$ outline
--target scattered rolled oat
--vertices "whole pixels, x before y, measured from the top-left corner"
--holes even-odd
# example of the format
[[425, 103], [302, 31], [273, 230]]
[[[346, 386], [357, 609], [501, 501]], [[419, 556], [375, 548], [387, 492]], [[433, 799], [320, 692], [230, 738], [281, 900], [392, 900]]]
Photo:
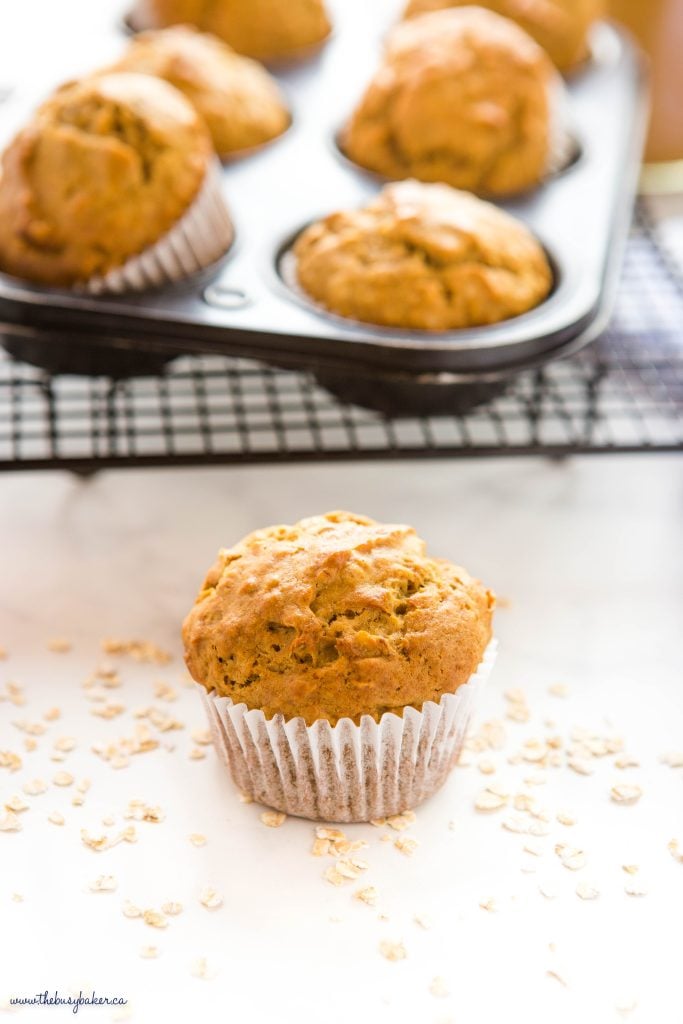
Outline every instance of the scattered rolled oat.
[[661, 762], [673, 768], [679, 768], [683, 767], [683, 751], [670, 751], [663, 755], [661, 759]]
[[323, 878], [332, 885], [338, 887], [344, 885], [347, 879], [333, 866], [329, 866], [324, 873]]
[[222, 906], [223, 902], [223, 898], [216, 890], [208, 886], [201, 891], [199, 899], [201, 904], [208, 909], [216, 909]]
[[21, 830], [22, 826], [20, 818], [11, 810], [8, 810], [0, 814], [0, 831], [5, 832], [17, 832]]
[[479, 907], [489, 912], [494, 912], [498, 909], [494, 899], [493, 898], [489, 898], [479, 902]]
[[635, 879], [634, 881], [626, 883], [624, 888], [627, 895], [635, 897], [639, 897], [647, 895], [649, 891], [648, 887], [643, 883]]
[[140, 951], [140, 957], [147, 959], [153, 959], [158, 957], [159, 953], [158, 947], [152, 945], [148, 945], [142, 947]]
[[586, 776], [592, 775], [594, 771], [594, 767], [589, 761], [584, 758], [576, 757], [570, 757], [567, 762], [569, 768], [578, 774]]
[[193, 846], [198, 847], [202, 847], [206, 845], [207, 839], [203, 834], [197, 833], [193, 833], [189, 836], [189, 840]]
[[377, 900], [377, 890], [372, 886], [368, 886], [357, 890], [353, 893], [354, 898], [372, 907], [376, 906]]
[[158, 806], [150, 806], [140, 800], [131, 800], [123, 816], [127, 820], [144, 821], [154, 823], [161, 823], [165, 818], [165, 812]]
[[117, 887], [116, 879], [110, 875], [101, 875], [89, 884], [89, 890], [94, 893], [107, 893], [114, 892]]
[[68, 787], [72, 785], [74, 781], [74, 777], [69, 773], [65, 771], [61, 771], [56, 773], [52, 780], [54, 785], [61, 787]]
[[0, 750], [0, 768], [8, 768], [10, 772], [18, 771], [22, 766], [22, 761], [20, 755], [8, 750]]
[[562, 698], [568, 697], [570, 692], [569, 688], [566, 684], [558, 683], [548, 686], [548, 693], [554, 696]]
[[193, 747], [190, 751], [189, 758], [193, 760], [201, 760], [206, 758], [206, 752], [200, 747]]
[[162, 904], [162, 912], [168, 916], [176, 916], [181, 913], [183, 908], [181, 903], [177, 902], [169, 901]]
[[527, 823], [523, 818], [514, 815], [510, 815], [501, 822], [503, 828], [508, 831], [519, 834], [523, 834], [527, 832], [529, 827]]
[[336, 861], [335, 866], [337, 873], [345, 879], [357, 879], [361, 874], [367, 870], [369, 865], [364, 861], [360, 859], [348, 857], [341, 857]]
[[34, 796], [44, 794], [47, 790], [47, 785], [42, 779], [34, 779], [25, 783], [22, 787], [23, 792], [27, 795]]
[[424, 930], [429, 930], [431, 927], [431, 921], [429, 917], [425, 914], [421, 913], [414, 913], [413, 918], [414, 922], [421, 928]]
[[288, 816], [283, 812], [271, 810], [267, 810], [261, 813], [260, 818], [261, 822], [268, 827], [273, 828], [278, 828], [284, 823]]
[[576, 824], [577, 820], [571, 813], [564, 811], [559, 811], [556, 816], [556, 820], [561, 824], [568, 827], [572, 826]]
[[202, 957], [193, 963], [191, 967], [191, 974], [195, 977], [204, 980], [210, 980], [214, 978], [217, 973], [216, 969], [210, 966], [206, 958]]
[[539, 885], [539, 892], [547, 899], [555, 899], [559, 894], [559, 888], [555, 883], [549, 882], [545, 882]]
[[384, 939], [379, 943], [379, 951], [384, 958], [390, 961], [395, 962], [406, 959], [407, 953], [403, 944], [401, 941], [393, 941]]
[[508, 804], [509, 797], [498, 793], [493, 792], [488, 788], [479, 793], [475, 800], [475, 809], [482, 812], [489, 812], [498, 810], [504, 807]]
[[683, 864], [683, 851], [680, 849], [678, 840], [674, 838], [666, 845], [672, 857], [679, 863]]
[[153, 909], [147, 909], [141, 914], [144, 921], [148, 926], [160, 929], [164, 929], [168, 926], [168, 922], [164, 914]]
[[197, 728], [192, 730], [191, 737], [194, 742], [199, 745], [212, 745], [212, 736], [209, 729], [201, 729]]
[[72, 649], [72, 645], [70, 641], [63, 637], [54, 637], [49, 640], [47, 646], [50, 651], [56, 653], [67, 653]]
[[583, 900], [589, 901], [590, 900], [594, 900], [598, 898], [600, 894], [598, 889], [587, 883], [583, 882], [578, 885], [576, 889], [576, 894]]
[[62, 826], [65, 824], [65, 820], [64, 816], [61, 812], [57, 811], [52, 811], [48, 816], [48, 821], [53, 824], [58, 826]]
[[61, 709], [55, 706], [49, 709], [45, 712], [43, 716], [45, 720], [50, 722], [58, 720], [61, 716]]
[[15, 813], [20, 813], [28, 810], [29, 804], [19, 795], [17, 793], [4, 802], [4, 808]]
[[171, 686], [163, 680], [157, 680], [154, 685], [154, 694], [155, 698], [171, 702], [177, 700], [177, 691]]
[[132, 919], [142, 917], [142, 910], [133, 904], [129, 901], [125, 901], [123, 905], [122, 911], [125, 917]]
[[81, 839], [84, 845], [98, 852], [107, 849], [110, 844], [110, 838], [105, 834], [98, 836], [91, 836], [86, 829], [81, 829]]
[[389, 816], [385, 820], [385, 824], [395, 831], [403, 831], [416, 821], [416, 817], [413, 811], [407, 810], [399, 814]]
[[559, 982], [563, 987], [567, 988], [568, 986], [566, 981], [555, 969], [549, 969], [545, 972], [547, 976]]
[[625, 805], [631, 805], [636, 803], [641, 797], [643, 792], [640, 786], [636, 785], [620, 784], [612, 787], [610, 791], [610, 796], [613, 802]]
[[635, 768], [640, 767], [640, 763], [637, 758], [627, 754], [620, 754], [615, 759], [614, 764], [616, 768], [620, 769]]
[[172, 659], [171, 655], [151, 642], [135, 640], [127, 641], [112, 639], [107, 639], [102, 642], [102, 650], [108, 655], [130, 655], [135, 661], [164, 665], [169, 663]]
[[481, 773], [487, 775], [494, 774], [496, 770], [496, 766], [494, 762], [487, 758], [482, 758], [478, 763], [477, 767]]
[[584, 867], [586, 863], [586, 856], [584, 852], [561, 843], [555, 846], [555, 852], [560, 859], [563, 866], [571, 870], [578, 870]]
[[639, 866], [636, 864], [622, 864], [622, 870], [628, 874], [633, 875], [637, 874], [639, 870]]
[[411, 837], [403, 836], [399, 836], [394, 842], [395, 847], [406, 856], [412, 856], [416, 849], [419, 847], [419, 841]]
[[311, 855], [318, 857], [325, 857], [330, 851], [330, 841], [322, 838], [315, 838], [311, 851]]
[[249, 804], [253, 802], [253, 798], [250, 794], [243, 792], [238, 792], [238, 798], [242, 804]]
[[450, 994], [449, 990], [445, 981], [441, 976], [435, 976], [429, 986], [429, 991], [431, 995], [437, 998], [447, 998]]

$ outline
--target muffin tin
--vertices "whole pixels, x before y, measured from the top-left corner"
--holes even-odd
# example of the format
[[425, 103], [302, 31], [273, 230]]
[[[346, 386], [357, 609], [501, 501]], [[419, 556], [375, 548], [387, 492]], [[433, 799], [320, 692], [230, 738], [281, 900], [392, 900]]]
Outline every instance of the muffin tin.
[[[224, 166], [224, 190], [236, 228], [236, 239], [225, 261], [206, 275], [157, 292], [104, 298], [37, 287], [0, 275], [0, 322], [9, 351], [59, 372], [150, 373], [178, 354], [205, 352], [247, 356], [279, 365], [311, 368], [328, 387], [364, 404], [373, 404], [371, 391], [382, 409], [411, 403], [410, 384], [423, 385], [428, 408], [438, 408], [440, 388], [475, 383], [476, 401], [501, 388], [509, 374], [577, 349], [600, 333], [609, 312], [632, 211], [646, 120], [646, 93], [641, 59], [626, 35], [610, 24], [599, 25], [594, 34], [592, 59], [568, 82], [570, 112], [580, 155], [569, 168], [529, 194], [499, 205], [526, 222], [545, 246], [556, 275], [551, 297], [531, 312], [494, 326], [440, 333], [387, 329], [349, 321], [316, 307], [292, 283], [287, 257], [293, 240], [308, 223], [334, 210], [362, 205], [382, 187], [379, 179], [349, 163], [336, 148], [335, 135], [376, 67], [382, 38], [391, 21], [375, 16], [373, 4], [354, 14], [339, 12], [335, 32], [325, 48], [310, 62], [277, 71], [294, 116], [289, 132], [257, 152]], [[21, 96], [0, 107], [1, 143], [29, 111], [21, 111]]]

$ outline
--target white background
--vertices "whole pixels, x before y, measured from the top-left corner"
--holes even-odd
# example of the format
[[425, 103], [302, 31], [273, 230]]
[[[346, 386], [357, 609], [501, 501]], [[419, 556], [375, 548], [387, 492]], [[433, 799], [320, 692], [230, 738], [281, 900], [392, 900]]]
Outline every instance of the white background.
[[[683, 868], [666, 851], [671, 837], [683, 841], [683, 772], [659, 763], [666, 750], [683, 748], [683, 690], [681, 686], [681, 463], [673, 458], [641, 456], [567, 461], [522, 460], [106, 473], [84, 482], [63, 474], [8, 476], [0, 481], [0, 641], [10, 654], [0, 665], [0, 688], [11, 679], [24, 683], [28, 701], [23, 709], [0, 701], [0, 749], [22, 750], [24, 736], [11, 722], [38, 719], [53, 705], [63, 711], [16, 774], [0, 768], [0, 798], [5, 800], [35, 776], [49, 781], [59, 768], [93, 781], [83, 807], [72, 807], [73, 787], [30, 798], [21, 833], [0, 833], [0, 1000], [48, 988], [88, 988], [129, 998], [133, 1021], [338, 1022], [356, 1021], [485, 1024], [498, 1021], [675, 1024], [683, 1021], [680, 973]], [[503, 717], [507, 687], [523, 687], [533, 713], [527, 726], [507, 722], [508, 746], [494, 757], [500, 778], [518, 792], [531, 768], [505, 762], [527, 736], [544, 736], [543, 718], [552, 717], [565, 740], [573, 725], [620, 733], [642, 767], [620, 772], [605, 758], [588, 779], [558, 768], [533, 792], [551, 811], [568, 808], [579, 818], [573, 829], [554, 823], [539, 859], [522, 852], [524, 838], [502, 830], [500, 816], [475, 813], [472, 799], [488, 780], [473, 767], [457, 769], [444, 791], [418, 811], [410, 833], [421, 843], [413, 858], [404, 857], [371, 826], [349, 827], [348, 835], [369, 839], [367, 879], [381, 894], [375, 910], [352, 899], [354, 884], [335, 890], [321, 878], [326, 862], [310, 857], [311, 823], [289, 820], [278, 831], [263, 827], [259, 808], [242, 804], [212, 750], [203, 762], [189, 759], [191, 728], [204, 726], [195, 693], [184, 686], [178, 627], [215, 552], [255, 527], [337, 507], [415, 524], [434, 553], [461, 561], [511, 602], [497, 614], [501, 653], [480, 717]], [[115, 4], [26, 0], [0, 6], [0, 81], [35, 83], [37, 67], [56, 80], [111, 56], [117, 45], [103, 38]], [[165, 669], [121, 661], [122, 689], [110, 691], [128, 710], [112, 722], [93, 717], [81, 683], [103, 658], [98, 645], [105, 636], [148, 638], [174, 652], [174, 662]], [[91, 743], [132, 734], [134, 707], [162, 705], [187, 725], [165, 737], [176, 746], [135, 757], [130, 767], [116, 771], [92, 754]], [[138, 798], [166, 810], [163, 824], [138, 823], [139, 842], [97, 854], [80, 844], [80, 829], [116, 832], [128, 801]], [[161, 933], [122, 915], [123, 899], [157, 909], [166, 898], [181, 901], [186, 909]], [[633, 808], [611, 804], [608, 790], [615, 781], [638, 781], [645, 794]], [[576, 874], [562, 867], [552, 848], [561, 840], [587, 851], [588, 865]], [[637, 863], [650, 892], [639, 899], [625, 895], [624, 863]], [[49, 761], [52, 740], [62, 734], [78, 738], [64, 765]], [[381, 939], [403, 940], [408, 959], [389, 964], [377, 950]], [[225, 897], [222, 908], [208, 912], [197, 900], [204, 885], [213, 885]], [[92, 895], [86, 885], [101, 873], [117, 876], [116, 893]], [[16, 1013], [21, 1021], [70, 1020], [71, 1013], [48, 1009]], [[178, 702], [153, 701], [153, 684], [160, 678], [179, 688]], [[202, 955], [218, 971], [213, 980], [196, 980], [189, 968]], [[574, 890], [582, 880], [593, 882], [602, 894], [595, 902], [581, 902]], [[46, 641], [57, 634], [74, 642], [69, 654], [50, 653]], [[111, 1010], [85, 1008], [78, 1020], [111, 1020]], [[558, 899], [547, 901], [537, 890], [546, 880], [559, 886]], [[547, 692], [552, 683], [566, 682], [572, 696], [561, 700]], [[428, 989], [438, 974], [451, 996], [437, 999]], [[159, 959], [142, 960], [138, 951], [148, 943], [159, 946]], [[208, 845], [198, 850], [187, 839], [191, 832], [205, 833]], [[56, 808], [68, 819], [63, 829], [46, 821]], [[428, 931], [414, 923], [416, 912], [432, 920]], [[102, 816], [115, 815], [117, 828], [102, 829]], [[478, 905], [490, 898], [499, 908], [491, 914]], [[546, 973], [557, 970], [567, 987]]]

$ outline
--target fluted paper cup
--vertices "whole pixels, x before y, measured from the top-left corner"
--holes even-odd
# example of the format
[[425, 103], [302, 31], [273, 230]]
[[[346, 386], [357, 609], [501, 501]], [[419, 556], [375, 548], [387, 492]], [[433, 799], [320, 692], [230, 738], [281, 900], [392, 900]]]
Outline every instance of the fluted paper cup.
[[495, 661], [497, 642], [492, 639], [475, 674], [452, 694], [445, 694], [438, 703], [427, 701], [420, 711], [408, 706], [401, 717], [393, 713], [383, 714], [378, 722], [364, 715], [359, 726], [344, 718], [334, 726], [322, 719], [308, 727], [302, 717], [286, 720], [279, 714], [267, 719], [261, 710], [250, 709], [197, 684], [208, 718], [216, 748], [220, 751], [238, 788], [256, 801], [286, 813], [310, 819], [343, 822], [362, 822], [412, 809], [440, 788], [460, 755], [474, 709]]
[[117, 294], [142, 291], [177, 282], [210, 266], [227, 253], [234, 239], [234, 229], [221, 190], [220, 165], [217, 160], [210, 164], [203, 183], [194, 201], [174, 226], [153, 245], [106, 274], [95, 277], [86, 282], [82, 289], [91, 294]]

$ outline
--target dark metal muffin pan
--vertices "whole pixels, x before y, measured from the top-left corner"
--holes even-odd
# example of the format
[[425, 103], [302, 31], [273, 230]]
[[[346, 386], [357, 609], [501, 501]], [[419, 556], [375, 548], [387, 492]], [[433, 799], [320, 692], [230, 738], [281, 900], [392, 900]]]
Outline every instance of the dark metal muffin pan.
[[[294, 237], [307, 223], [334, 210], [362, 205], [382, 187], [376, 178], [349, 164], [335, 149], [334, 135], [375, 68], [386, 23], [368, 27], [373, 5], [365, 5], [365, 18], [339, 16], [334, 36], [314, 60], [278, 73], [291, 105], [294, 124], [280, 140], [224, 168], [225, 193], [236, 227], [236, 241], [226, 259], [209, 280], [205, 276], [162, 291], [116, 297], [96, 297], [35, 287], [0, 274], [0, 328], [11, 351], [57, 371], [131, 373], [141, 355], [140, 372], [152, 372], [176, 354], [203, 352], [248, 356], [284, 366], [308, 367], [321, 374], [332, 390], [358, 375], [398, 381], [399, 402], [405, 380], [428, 384], [432, 398], [435, 387], [475, 380], [493, 383], [517, 371], [566, 353], [596, 337], [608, 314], [630, 222], [647, 116], [642, 60], [626, 35], [607, 23], [595, 30], [592, 59], [568, 84], [571, 116], [581, 155], [572, 166], [531, 193], [499, 205], [526, 222], [545, 246], [556, 272], [553, 294], [534, 311], [495, 326], [441, 333], [378, 328], [327, 314], [289, 286], [281, 273], [281, 261]], [[8, 110], [22, 101], [19, 96], [0, 107], [0, 133]]]

